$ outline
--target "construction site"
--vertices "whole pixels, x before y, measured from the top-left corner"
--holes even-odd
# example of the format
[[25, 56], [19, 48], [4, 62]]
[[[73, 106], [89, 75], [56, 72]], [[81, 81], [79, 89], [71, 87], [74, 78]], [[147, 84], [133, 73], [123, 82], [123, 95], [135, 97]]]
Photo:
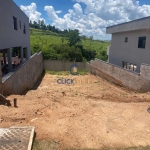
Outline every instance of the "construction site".
[[[145, 146], [150, 145], [150, 113], [147, 111], [150, 104], [150, 92], [142, 93], [135, 92], [109, 82], [102, 78], [90, 74], [83, 76], [81, 75], [77, 76], [67, 75], [69, 76], [45, 74], [38, 84], [31, 90], [26, 91], [23, 95], [11, 95], [7, 97], [11, 105], [11, 106], [0, 105], [0, 128], [8, 128], [14, 126], [35, 126], [36, 140], [42, 141], [43, 140], [54, 141], [60, 149], [71, 148], [75, 148], [80, 149], [87, 148], [91, 149], [108, 148], [139, 146]], [[57, 81], [60, 78], [64, 78], [75, 79], [75, 83], [73, 85], [63, 84], [58, 84]], [[14, 107], [14, 99], [17, 99], [16, 107]]]
[[[1, 63], [0, 68], [0, 150], [82, 150], [97, 150], [150, 150], [150, 61], [149, 57], [150, 21], [150, 17], [147, 17], [123, 23], [121, 22], [133, 19], [128, 17], [122, 18], [126, 13], [122, 8], [122, 1], [107, 1], [101, 14], [99, 9], [104, 1], [89, 1], [80, 5], [83, 1], [76, 0], [73, 6], [73, 10], [70, 8], [63, 18], [59, 18], [58, 14], [63, 12], [61, 8], [54, 9], [50, 3], [45, 5], [43, 0], [41, 5], [47, 13], [47, 17], [44, 19], [41, 13], [37, 11], [36, 3], [32, 3], [28, 6], [24, 6], [23, 1], [15, 3], [15, 0], [0, 0], [0, 19], [2, 23], [0, 25], [0, 59]], [[137, 16], [144, 16], [150, 6], [148, 5], [139, 6], [137, 2], [128, 2], [125, 5], [135, 9], [140, 10]], [[107, 17], [105, 19], [99, 18], [100, 14]], [[112, 35], [107, 40], [105, 33]], [[97, 12], [93, 13], [94, 7], [94, 3]], [[113, 11], [118, 9], [120, 4], [121, 8], [114, 13]], [[113, 15], [119, 14], [125, 12], [117, 17]], [[46, 20], [51, 20], [51, 26]], [[64, 23], [54, 27], [59, 22]], [[89, 16], [86, 8], [90, 9]], [[61, 1], [56, 3], [62, 6]], [[132, 6], [131, 3], [135, 3], [136, 7]], [[132, 14], [128, 14], [128, 16], [136, 16]], [[106, 6], [110, 6], [107, 11]], [[71, 21], [72, 17], [76, 20]], [[84, 11], [81, 10], [84, 5]], [[120, 18], [120, 20], [116, 20], [115, 18]], [[140, 13], [144, 10], [143, 15]], [[109, 15], [112, 11], [112, 16]], [[97, 13], [98, 15], [94, 18]], [[127, 11], [131, 10], [125, 9]]]

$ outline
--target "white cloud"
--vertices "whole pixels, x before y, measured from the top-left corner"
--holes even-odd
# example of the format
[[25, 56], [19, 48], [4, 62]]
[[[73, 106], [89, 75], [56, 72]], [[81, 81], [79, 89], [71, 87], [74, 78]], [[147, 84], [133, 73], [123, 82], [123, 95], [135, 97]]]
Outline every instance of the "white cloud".
[[45, 20], [44, 21], [46, 20], [42, 18], [41, 17], [42, 14], [41, 13], [37, 11], [37, 8], [36, 3], [31, 3], [31, 5], [27, 6], [25, 6], [21, 5], [20, 7], [22, 11], [24, 11], [31, 21]]
[[[102, 39], [110, 38], [110, 36], [105, 34], [105, 28], [112, 25], [140, 18], [145, 17], [150, 15], [150, 5], [145, 5], [139, 6], [139, 1], [133, 0], [128, 0], [124, 1], [120, 0], [73, 0], [76, 2], [73, 6], [73, 8], [68, 10], [68, 14], [67, 12], [63, 17], [59, 17], [58, 15], [63, 12], [61, 10], [57, 10], [57, 11], [52, 7], [54, 6], [45, 6], [44, 9], [46, 11], [49, 18], [53, 23], [52, 24], [61, 29], [79, 29], [80, 33], [84, 35], [89, 36], [93, 35], [95, 37], [93, 38]], [[35, 2], [30, 4], [32, 5], [26, 6], [21, 5], [20, 7], [27, 15], [30, 19], [30, 20], [35, 21], [42, 20], [41, 16], [42, 14], [41, 13], [37, 11], [37, 7]], [[86, 6], [84, 10], [83, 9], [81, 3], [82, 3]]]
[[62, 10], [54, 11], [58, 14], [62, 13]]
[[[139, 1], [133, 0], [128, 0], [124, 1], [120, 0], [73, 0], [76, 2], [73, 7], [73, 8], [68, 10], [68, 13], [63, 16], [62, 18], [58, 17], [57, 13], [58, 12], [54, 10], [53, 6], [45, 6], [44, 10], [47, 12], [49, 19], [53, 21], [53, 25], [61, 29], [67, 29], [65, 28], [75, 29], [79, 29], [82, 34], [89, 36], [93, 35], [96, 38], [101, 39], [105, 39], [109, 37], [109, 36], [105, 34], [105, 27], [116, 24], [148, 16], [150, 15], [150, 5], [145, 5], [141, 6], [139, 5]], [[86, 6], [85, 10], [82, 9], [81, 4], [82, 3]]]
[[48, 16], [50, 20], [54, 21], [59, 19], [56, 12], [53, 7], [54, 6], [45, 6], [44, 9], [47, 13]]

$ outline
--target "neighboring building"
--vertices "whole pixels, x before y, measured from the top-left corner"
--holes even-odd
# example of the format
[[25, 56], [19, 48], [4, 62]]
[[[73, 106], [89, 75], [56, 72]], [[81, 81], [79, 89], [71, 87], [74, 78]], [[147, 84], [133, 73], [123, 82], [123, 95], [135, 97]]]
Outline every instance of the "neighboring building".
[[109, 57], [109, 63], [114, 64], [118, 66], [122, 67], [126, 69], [138, 72], [140, 72], [140, 67], [142, 63], [149, 64], [150, 64], [150, 17], [145, 17], [147, 18], [144, 18], [117, 25], [108, 27], [106, 29], [106, 33], [111, 34], [112, 34], [112, 38], [111, 45], [107, 50]]
[[[12, 70], [13, 72], [13, 64], [12, 59], [13, 49], [16, 48], [19, 50], [20, 56], [20, 63], [22, 63], [24, 59], [22, 58], [26, 57], [26, 59], [29, 59], [30, 55], [30, 46], [29, 27], [29, 19], [21, 9], [15, 4], [13, 0], [0, 0], [0, 52], [2, 57], [3, 55], [3, 63], [7, 65], [6, 66], [10, 73]], [[8, 60], [7, 58], [8, 56]]]

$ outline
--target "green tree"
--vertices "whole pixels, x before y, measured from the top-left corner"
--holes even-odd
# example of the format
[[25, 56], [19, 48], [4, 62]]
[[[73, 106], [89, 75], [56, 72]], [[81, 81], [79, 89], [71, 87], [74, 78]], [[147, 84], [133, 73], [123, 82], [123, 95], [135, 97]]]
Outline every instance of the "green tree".
[[77, 30], [69, 30], [69, 32], [67, 34], [68, 42], [70, 46], [75, 46], [79, 43], [81, 42], [81, 38], [79, 34], [79, 30], [75, 29]]
[[93, 40], [93, 36], [94, 35], [90, 36], [90, 47]]
[[33, 27], [32, 21], [30, 19], [29, 26], [29, 27]]
[[82, 38], [85, 42], [86, 39], [86, 36], [84, 35], [83, 34]]
[[63, 45], [65, 40], [63, 36], [61, 38], [62, 45]]
[[33, 27], [37, 29], [39, 29], [40, 28], [38, 23], [35, 21], [33, 23]]
[[40, 23], [40, 27], [42, 30], [46, 30], [47, 28], [44, 22], [44, 20], [41, 20]]
[[108, 58], [107, 52], [105, 50], [101, 50], [103, 51], [100, 51], [100, 56], [99, 54], [98, 58], [104, 61], [106, 61]]

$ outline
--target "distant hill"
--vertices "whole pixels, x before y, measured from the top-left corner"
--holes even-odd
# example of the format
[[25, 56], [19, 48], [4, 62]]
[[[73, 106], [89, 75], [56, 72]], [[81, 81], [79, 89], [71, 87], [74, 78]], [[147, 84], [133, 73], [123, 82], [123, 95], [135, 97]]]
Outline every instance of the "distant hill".
[[[53, 50], [58, 48], [55, 47], [61, 47], [65, 49], [66, 48], [67, 50], [67, 46], [68, 42], [67, 39], [64, 34], [59, 34], [51, 31], [38, 29], [30, 28], [30, 36], [31, 48], [31, 52], [34, 53], [38, 51], [42, 51], [46, 54], [50, 53], [49, 54], [50, 59], [58, 59], [57, 54], [58, 56], [58, 51], [56, 54], [57, 49], [56, 51]], [[107, 48], [110, 44], [110, 42], [109, 41], [105, 41], [95, 40], [88, 38], [84, 36], [81, 37], [82, 40], [81, 45], [84, 47], [81, 49], [85, 49], [86, 52], [92, 51], [90, 52], [96, 51], [96, 58], [102, 59], [103, 60], [107, 60], [106, 52]], [[87, 58], [83, 58], [82, 62], [83, 61], [86, 61]], [[53, 57], [51, 56], [50, 55], [52, 54], [57, 55]], [[61, 56], [60, 59], [62, 58], [66, 58], [67, 59], [65, 56]], [[64, 51], [63, 49], [63, 53], [65, 53]], [[80, 54], [83, 55], [83, 54], [84, 53]], [[46, 57], [47, 59], [49, 58], [47, 57]], [[51, 53], [50, 52], [51, 50]]]

